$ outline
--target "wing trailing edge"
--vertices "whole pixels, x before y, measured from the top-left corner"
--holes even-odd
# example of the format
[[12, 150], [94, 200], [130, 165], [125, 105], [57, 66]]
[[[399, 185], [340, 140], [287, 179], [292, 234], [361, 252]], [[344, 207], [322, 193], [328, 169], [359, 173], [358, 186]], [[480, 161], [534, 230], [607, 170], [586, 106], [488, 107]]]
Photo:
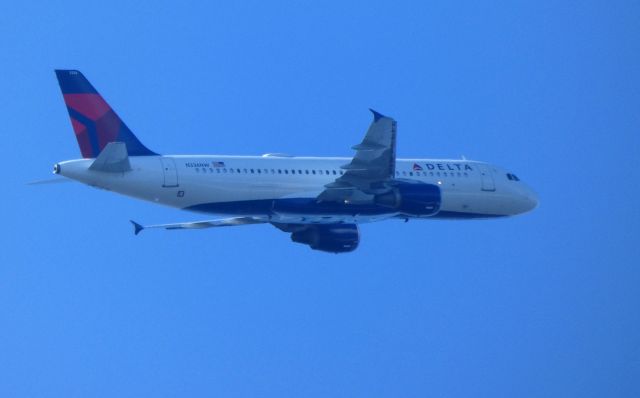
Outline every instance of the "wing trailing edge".
[[134, 228], [134, 234], [138, 235], [142, 230], [147, 229], [157, 228], [170, 230], [187, 229], [200, 229], [216, 227], [224, 227], [245, 225], [267, 223], [268, 221], [267, 217], [259, 217], [247, 216], [245, 217], [236, 217], [230, 218], [209, 220], [190, 222], [147, 225], [142, 225], [132, 220], [130, 220]]

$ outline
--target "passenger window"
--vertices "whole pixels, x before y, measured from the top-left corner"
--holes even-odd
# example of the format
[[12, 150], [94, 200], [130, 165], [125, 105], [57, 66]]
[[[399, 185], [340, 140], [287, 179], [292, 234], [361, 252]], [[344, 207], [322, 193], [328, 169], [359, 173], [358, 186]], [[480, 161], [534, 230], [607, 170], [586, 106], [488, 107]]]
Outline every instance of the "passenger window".
[[250, 169], [250, 171], [253, 175], [254, 172], [254, 169]]
[[282, 172], [282, 170], [280, 169], [278, 169], [278, 174], [281, 174]]
[[409, 172], [409, 176], [413, 176], [413, 172]]
[[337, 175], [337, 174], [336, 170], [333, 170], [333, 175]]
[[328, 175], [330, 174], [329, 170], [325, 170], [327, 176]]
[[289, 174], [287, 169], [284, 170], [285, 174]]
[[312, 170], [312, 174], [315, 175], [316, 173], [316, 171], [314, 170]]
[[309, 174], [309, 170], [305, 170], [305, 174], [309, 175], [307, 174]]

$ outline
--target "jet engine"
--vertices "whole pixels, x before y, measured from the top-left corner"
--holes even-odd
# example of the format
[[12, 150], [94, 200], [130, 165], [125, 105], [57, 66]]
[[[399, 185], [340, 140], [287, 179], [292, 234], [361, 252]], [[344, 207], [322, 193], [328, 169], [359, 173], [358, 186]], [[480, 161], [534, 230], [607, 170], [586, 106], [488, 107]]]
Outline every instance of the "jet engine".
[[[314, 225], [300, 225], [296, 228], [288, 227], [291, 232], [291, 241], [308, 245], [313, 249], [321, 251], [336, 253], [350, 252], [356, 249], [359, 243], [359, 231], [357, 225], [353, 224], [335, 224], [327, 225], [318, 224]], [[283, 229], [280, 225], [279, 228]]]

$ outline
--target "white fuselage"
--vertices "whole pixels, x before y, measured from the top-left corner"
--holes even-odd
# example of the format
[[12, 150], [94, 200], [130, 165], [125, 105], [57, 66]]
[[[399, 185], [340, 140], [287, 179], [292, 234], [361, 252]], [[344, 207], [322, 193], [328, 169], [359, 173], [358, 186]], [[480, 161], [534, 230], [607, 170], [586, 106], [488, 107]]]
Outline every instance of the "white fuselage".
[[[199, 155], [195, 156], [178, 155], [174, 156], [144, 156], [130, 157], [131, 171], [119, 173], [90, 170], [93, 159], [69, 160], [56, 165], [59, 174], [86, 184], [141, 199], [177, 208], [217, 214], [267, 215], [275, 220], [289, 222], [316, 217], [318, 222], [329, 223], [339, 221], [364, 222], [398, 216], [397, 212], [388, 209], [364, 214], [349, 210], [349, 203], [342, 204], [333, 211], [320, 214], [300, 208], [280, 210], [274, 201], [289, 199], [315, 198], [342, 173], [341, 166], [349, 162], [349, 158], [327, 157], [239, 156]], [[441, 192], [441, 206], [434, 218], [480, 218], [515, 215], [534, 209], [538, 203], [535, 193], [524, 183], [507, 178], [507, 172], [500, 168], [486, 163], [466, 160], [400, 159], [396, 160], [396, 179], [410, 180], [439, 185]]]

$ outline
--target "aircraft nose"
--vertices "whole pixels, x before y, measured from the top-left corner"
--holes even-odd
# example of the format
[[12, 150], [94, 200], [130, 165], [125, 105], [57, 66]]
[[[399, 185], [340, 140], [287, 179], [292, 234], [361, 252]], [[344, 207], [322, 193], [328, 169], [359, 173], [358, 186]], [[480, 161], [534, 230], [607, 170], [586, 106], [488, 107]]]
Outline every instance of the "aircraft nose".
[[522, 196], [522, 202], [523, 212], [527, 212], [535, 209], [539, 205], [539, 201], [538, 196], [534, 190], [529, 187], [526, 187], [525, 191]]

